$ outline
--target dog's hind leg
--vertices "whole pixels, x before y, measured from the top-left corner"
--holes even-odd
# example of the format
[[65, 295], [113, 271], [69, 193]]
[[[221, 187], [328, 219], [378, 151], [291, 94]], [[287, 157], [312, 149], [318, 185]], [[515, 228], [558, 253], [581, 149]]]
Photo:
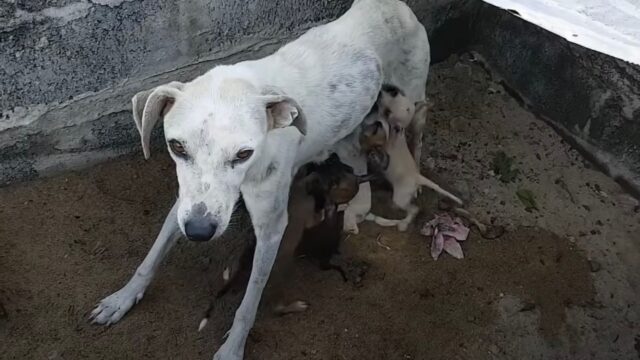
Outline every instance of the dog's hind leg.
[[110, 325], [119, 321], [130, 309], [134, 305], [141, 300], [147, 287], [153, 278], [160, 264], [181, 234], [177, 220], [177, 210], [179, 201], [176, 201], [166, 218], [160, 232], [151, 249], [128, 283], [122, 288], [116, 292], [101, 300], [92, 312], [90, 317], [94, 323]]

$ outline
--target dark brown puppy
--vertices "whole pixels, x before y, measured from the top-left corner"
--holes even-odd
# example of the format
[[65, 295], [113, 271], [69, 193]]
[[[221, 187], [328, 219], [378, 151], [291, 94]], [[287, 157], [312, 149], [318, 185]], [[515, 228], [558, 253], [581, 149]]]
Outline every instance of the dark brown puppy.
[[[303, 301], [285, 301], [281, 295], [283, 287], [296, 255], [302, 255], [318, 260], [322, 269], [337, 269], [346, 280], [343, 269], [331, 264], [331, 257], [338, 252], [342, 226], [342, 212], [338, 211], [338, 206], [347, 203], [356, 195], [360, 183], [369, 180], [367, 176], [359, 177], [355, 175], [351, 167], [342, 163], [336, 154], [332, 154], [326, 161], [318, 164], [309, 164], [301, 170], [291, 187], [288, 206], [289, 222], [281, 243], [263, 298], [268, 307], [273, 309], [279, 314], [303, 311], [309, 306]], [[229, 291], [244, 289], [249, 277], [252, 262], [254, 246], [249, 246], [241, 259], [238, 269], [216, 296], [216, 300]], [[206, 323], [213, 305], [212, 301], [200, 325], [200, 330]]]
[[305, 256], [318, 261], [320, 267], [324, 270], [334, 269], [338, 271], [346, 282], [347, 279], [344, 270], [339, 266], [331, 263], [333, 255], [339, 254], [339, 249], [343, 225], [343, 212], [338, 210], [338, 206], [349, 202], [356, 194], [361, 182], [368, 181], [368, 177], [358, 177], [353, 174], [353, 169], [340, 161], [337, 155], [333, 154], [324, 162], [311, 168], [312, 173], [315, 177], [308, 188], [315, 201], [316, 211], [323, 214], [323, 221], [316, 225], [304, 230], [302, 239], [295, 253], [300, 256]]
[[373, 175], [381, 175], [389, 167], [389, 156], [385, 149], [389, 132], [388, 123], [377, 119], [377, 114], [367, 115], [367, 119], [372, 122], [363, 125], [359, 140], [361, 150], [367, 157], [367, 168], [369, 173]]

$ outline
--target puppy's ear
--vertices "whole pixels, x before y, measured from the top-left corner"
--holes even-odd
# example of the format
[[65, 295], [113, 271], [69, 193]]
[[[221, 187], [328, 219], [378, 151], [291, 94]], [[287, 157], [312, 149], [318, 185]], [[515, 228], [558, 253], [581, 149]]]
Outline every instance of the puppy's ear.
[[369, 173], [365, 175], [361, 175], [357, 176], [358, 184], [369, 182], [372, 180], [376, 179], [378, 176], [378, 175], [373, 173]]
[[150, 138], [153, 128], [159, 119], [163, 118], [171, 109], [177, 97], [181, 94], [184, 84], [179, 82], [171, 82], [171, 83], [148, 90], [137, 93], [132, 99], [134, 121], [141, 137], [141, 142], [145, 159], [148, 159], [150, 155]]
[[302, 135], [306, 135], [306, 119], [301, 108], [294, 99], [284, 95], [265, 95], [263, 99], [267, 113], [268, 126], [268, 130], [290, 126], [296, 127]]
[[426, 119], [427, 111], [432, 108], [433, 104], [431, 104], [427, 101], [419, 101], [415, 103], [415, 108], [414, 119], [418, 118], [421, 119]]

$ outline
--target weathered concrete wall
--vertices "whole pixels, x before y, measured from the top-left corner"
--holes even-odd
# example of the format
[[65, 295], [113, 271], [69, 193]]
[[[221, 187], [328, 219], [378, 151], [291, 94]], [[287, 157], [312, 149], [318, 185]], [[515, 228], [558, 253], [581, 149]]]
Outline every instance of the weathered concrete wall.
[[[352, 0], [182, 0], [0, 0], [0, 136], [0, 185], [83, 166], [138, 149], [138, 138], [130, 113], [130, 98], [138, 91], [172, 80], [190, 80], [218, 63], [228, 63], [267, 55], [311, 26], [337, 18], [350, 6]], [[448, 17], [463, 11], [471, 1], [437, 0], [415, 0], [408, 2], [430, 30], [440, 25]]]
[[[329, 21], [341, 15], [351, 5], [351, 0], [247, 0], [0, 0], [0, 167], [0, 185], [79, 167], [138, 150], [138, 137], [130, 113], [130, 98], [135, 92], [172, 80], [190, 80], [218, 63], [228, 63], [267, 55], [311, 26]], [[640, 69], [611, 57], [585, 49], [479, 0], [408, 0], [409, 4], [427, 28], [431, 39], [433, 61], [441, 61], [452, 53], [470, 49], [478, 51], [497, 74], [525, 100], [530, 108], [544, 118], [621, 181], [640, 189]], [[156, 134], [156, 144], [161, 144], [160, 126]]]
[[471, 27], [469, 48], [477, 50], [491, 69], [500, 75], [506, 84], [520, 96], [527, 107], [543, 118], [580, 150], [621, 183], [640, 196], [640, 67], [571, 43], [560, 37], [521, 19], [501, 9], [485, 4], [478, 9]]
[[304, 29], [337, 16], [346, 10], [350, 1], [291, 0], [287, 1], [197, 0], [182, 1], [164, 0], [133, 1], [103, 0], [90, 2], [82, 0], [2, 0], [0, 4], [0, 113], [0, 184], [30, 178], [57, 170], [79, 166], [133, 150], [139, 142], [130, 115], [130, 98], [137, 91], [171, 80], [188, 80], [200, 74], [215, 64], [260, 56], [273, 51], [278, 44]]

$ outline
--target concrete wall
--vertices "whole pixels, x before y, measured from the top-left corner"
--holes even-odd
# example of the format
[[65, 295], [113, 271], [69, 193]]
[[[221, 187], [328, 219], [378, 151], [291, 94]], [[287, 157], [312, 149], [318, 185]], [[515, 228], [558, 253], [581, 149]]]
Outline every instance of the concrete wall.
[[[138, 91], [172, 80], [190, 80], [218, 63], [229, 63], [266, 55], [311, 26], [336, 18], [350, 6], [351, 0], [19, 0], [0, 0], [0, 136], [0, 185], [85, 166], [108, 158], [138, 150], [138, 138], [130, 113], [130, 98]], [[470, 1], [436, 0], [416, 0], [409, 3], [430, 29], [438, 26], [451, 14], [460, 11]]]
[[[135, 92], [172, 80], [188, 81], [218, 63], [230, 63], [266, 55], [310, 27], [336, 18], [350, 6], [350, 0], [0, 0], [0, 181], [1, 185], [80, 167], [123, 154], [140, 151], [138, 137], [130, 112], [130, 99]], [[621, 181], [640, 191], [640, 68], [578, 46], [504, 11], [477, 0], [408, 0], [409, 4], [424, 24], [430, 34], [433, 61], [443, 60], [453, 52], [476, 50], [532, 110], [546, 119], [576, 145]], [[154, 139], [161, 145], [161, 130], [159, 126]]]
[[543, 118], [574, 146], [630, 191], [640, 198], [640, 67], [598, 52], [581, 47], [494, 6], [485, 4], [476, 10], [469, 33], [467, 47], [478, 51], [493, 72], [498, 74], [532, 112]]

